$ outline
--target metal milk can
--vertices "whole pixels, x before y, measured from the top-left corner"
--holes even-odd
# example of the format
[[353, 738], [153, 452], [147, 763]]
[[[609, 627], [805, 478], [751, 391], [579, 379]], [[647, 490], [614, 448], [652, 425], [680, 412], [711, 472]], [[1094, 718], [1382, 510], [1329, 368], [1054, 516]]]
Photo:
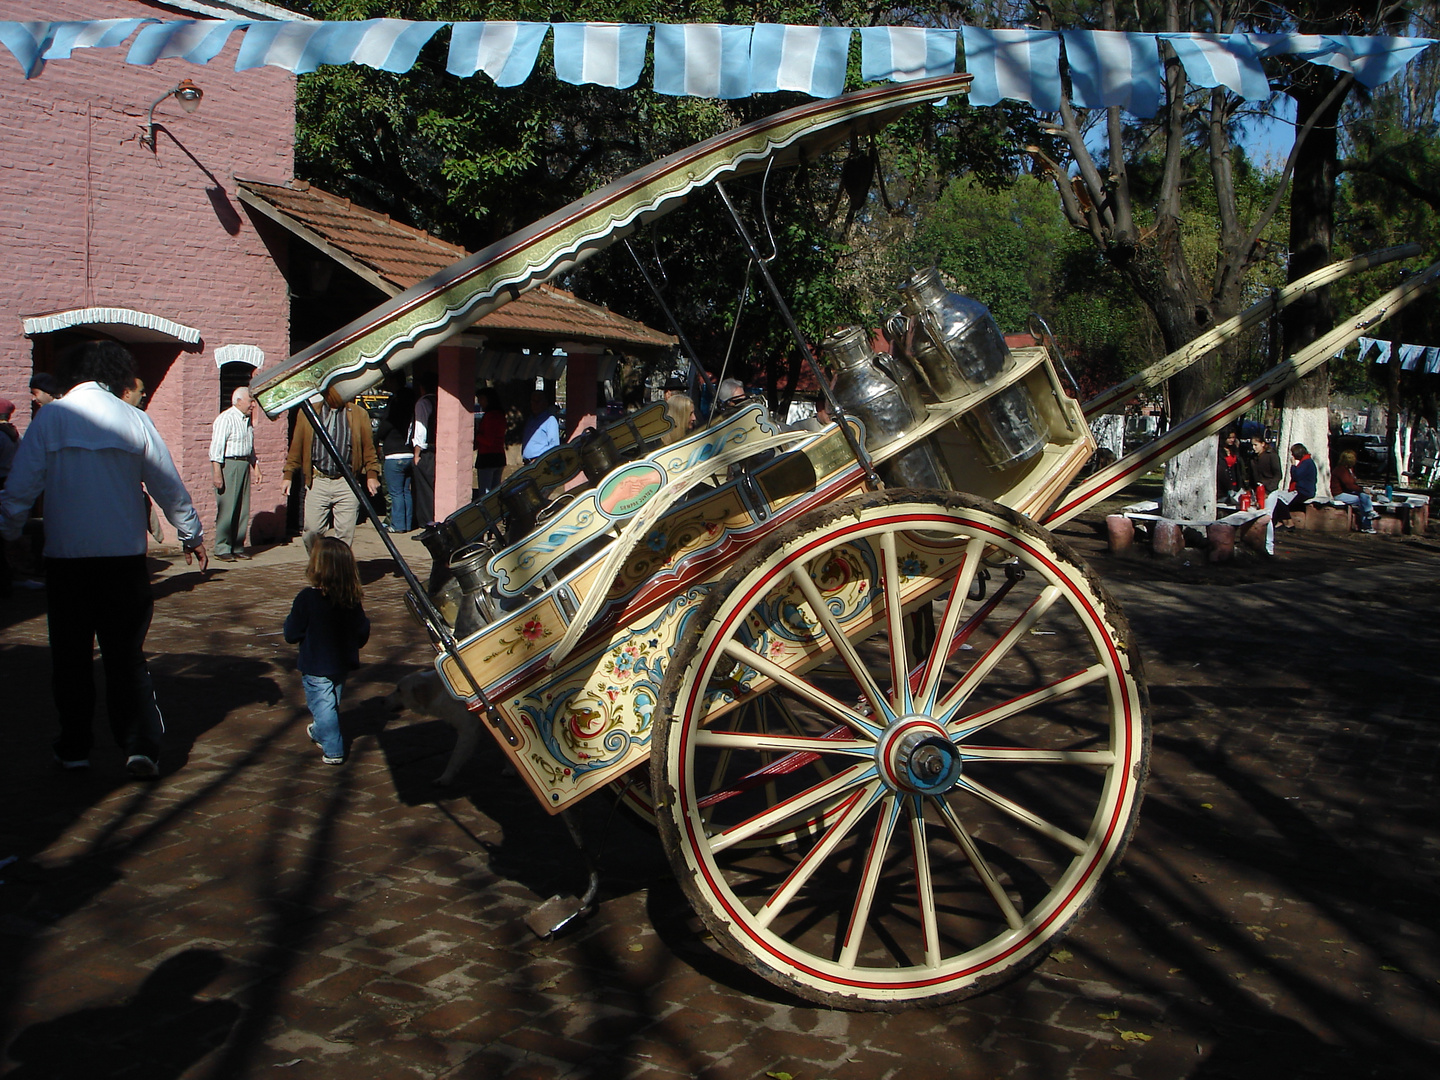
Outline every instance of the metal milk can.
[[[884, 448], [918, 427], [928, 415], [916, 381], [904, 360], [873, 352], [868, 335], [860, 326], [846, 326], [828, 337], [821, 345], [838, 370], [832, 391], [844, 410], [864, 424], [866, 448], [872, 452]], [[923, 441], [880, 465], [880, 472], [887, 485], [951, 490], [953, 485], [938, 455]], [[898, 378], [886, 372], [888, 366]]]
[[[974, 299], [949, 291], [940, 279], [938, 268], [932, 267], [915, 273], [899, 287], [902, 298], [901, 312], [886, 325], [899, 351], [909, 354], [939, 400], [950, 400], [979, 389], [1003, 372], [1011, 357], [1001, 332], [987, 308]], [[1017, 384], [986, 400], [963, 417], [988, 467], [998, 471], [1029, 460], [1042, 451], [1048, 434], [1028, 390]]]

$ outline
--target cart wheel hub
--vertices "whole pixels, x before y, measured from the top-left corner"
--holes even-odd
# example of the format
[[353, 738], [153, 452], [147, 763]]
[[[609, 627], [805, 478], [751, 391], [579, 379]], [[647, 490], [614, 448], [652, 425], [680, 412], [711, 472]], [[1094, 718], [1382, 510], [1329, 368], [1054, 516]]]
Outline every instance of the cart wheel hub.
[[923, 795], [939, 795], [954, 787], [961, 773], [961, 759], [958, 749], [940, 725], [928, 716], [903, 717], [884, 732], [877, 746], [876, 753], [881, 776], [891, 788], [905, 793]]

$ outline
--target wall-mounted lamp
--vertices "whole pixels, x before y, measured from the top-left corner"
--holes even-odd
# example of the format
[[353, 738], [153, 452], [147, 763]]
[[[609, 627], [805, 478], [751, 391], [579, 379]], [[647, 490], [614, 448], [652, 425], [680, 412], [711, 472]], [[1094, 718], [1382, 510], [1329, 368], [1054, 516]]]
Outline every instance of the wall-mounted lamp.
[[155, 131], [154, 112], [157, 107], [168, 98], [174, 97], [187, 114], [195, 112], [203, 97], [203, 91], [191, 80], [187, 78], [157, 98], [149, 107], [146, 123], [140, 137], [140, 145], [155, 151]]

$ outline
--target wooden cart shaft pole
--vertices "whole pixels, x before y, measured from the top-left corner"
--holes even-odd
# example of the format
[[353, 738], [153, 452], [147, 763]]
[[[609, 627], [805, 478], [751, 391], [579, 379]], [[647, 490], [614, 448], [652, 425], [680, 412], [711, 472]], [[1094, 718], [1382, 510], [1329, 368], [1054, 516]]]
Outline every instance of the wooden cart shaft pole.
[[1222, 429], [1247, 409], [1294, 384], [1368, 330], [1434, 287], [1440, 279], [1440, 262], [1415, 275], [1284, 362], [1148, 444], [1097, 473], [1070, 492], [1041, 522], [1048, 527], [1055, 527], [1124, 489], [1149, 469]]
[[1277, 310], [1282, 310], [1302, 297], [1355, 273], [1394, 261], [1419, 255], [1422, 250], [1420, 245], [1412, 243], [1367, 253], [1328, 265], [1276, 291], [1238, 315], [1224, 321], [1130, 378], [1102, 392], [1082, 405], [1087, 419], [1117, 410], [1142, 390], [1158, 385], [1191, 365], [1220, 345], [1258, 324]]

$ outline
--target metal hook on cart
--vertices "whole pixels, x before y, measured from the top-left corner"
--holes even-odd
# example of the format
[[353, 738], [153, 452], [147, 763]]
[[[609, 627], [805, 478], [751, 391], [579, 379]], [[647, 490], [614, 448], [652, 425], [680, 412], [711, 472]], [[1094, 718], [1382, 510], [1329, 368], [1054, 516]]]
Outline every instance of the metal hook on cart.
[[1037, 312], [1031, 311], [1027, 318], [1027, 332], [1044, 343], [1067, 378], [1076, 399], [1080, 400], [1082, 396], [1078, 383], [1065, 360], [1064, 356], [1046, 320]]

